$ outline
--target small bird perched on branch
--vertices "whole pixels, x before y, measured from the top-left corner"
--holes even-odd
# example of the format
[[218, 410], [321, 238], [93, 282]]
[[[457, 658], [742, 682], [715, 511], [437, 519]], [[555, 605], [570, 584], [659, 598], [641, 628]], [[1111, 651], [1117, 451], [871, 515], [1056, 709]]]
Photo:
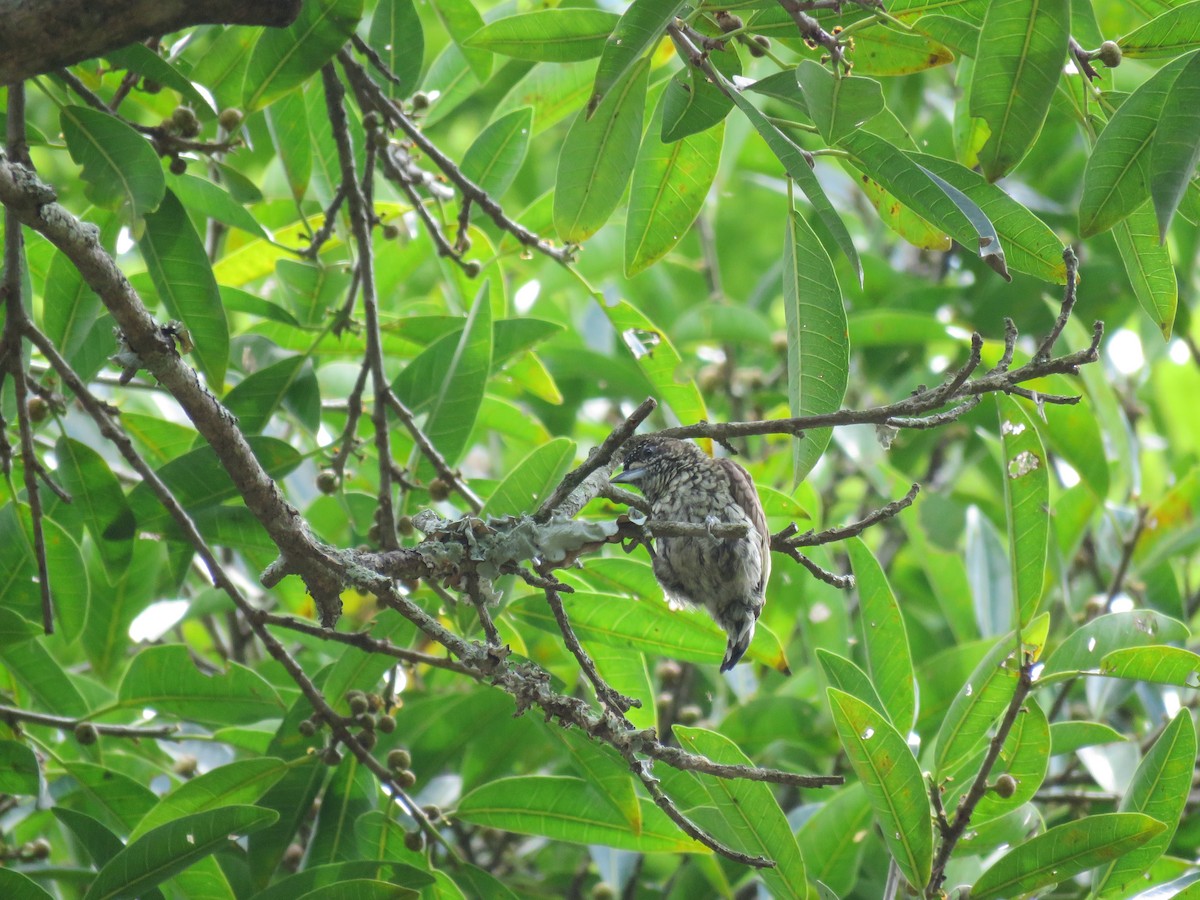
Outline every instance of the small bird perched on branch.
[[728, 672], [747, 651], [765, 601], [764, 593], [771, 569], [770, 538], [765, 513], [749, 472], [730, 459], [711, 458], [692, 442], [650, 435], [632, 440], [621, 471], [611, 482], [637, 485], [650, 503], [654, 519], [711, 526], [719, 523], [748, 524], [748, 533], [745, 537], [723, 538], [707, 535], [695, 537], [658, 537], [652, 568], [668, 599], [681, 604], [704, 607], [728, 635], [727, 650], [719, 670]]

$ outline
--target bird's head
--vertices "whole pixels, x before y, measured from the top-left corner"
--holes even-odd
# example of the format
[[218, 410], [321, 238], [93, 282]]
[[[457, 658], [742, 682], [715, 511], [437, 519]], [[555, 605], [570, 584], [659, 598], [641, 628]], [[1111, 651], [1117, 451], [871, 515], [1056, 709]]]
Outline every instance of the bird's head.
[[644, 495], [652, 502], [664, 493], [678, 474], [690, 467], [707, 460], [703, 451], [692, 442], [650, 435], [631, 439], [623, 460], [623, 471], [610, 479], [612, 483], [633, 484], [639, 487]]

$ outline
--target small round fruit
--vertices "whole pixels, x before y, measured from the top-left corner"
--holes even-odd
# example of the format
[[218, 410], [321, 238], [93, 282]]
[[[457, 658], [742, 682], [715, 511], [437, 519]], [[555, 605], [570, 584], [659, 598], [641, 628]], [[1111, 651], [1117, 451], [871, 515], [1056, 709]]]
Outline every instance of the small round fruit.
[[378, 113], [374, 111], [369, 111], [364, 115], [362, 123], [365, 130], [372, 131], [378, 128], [380, 123], [380, 119]]
[[375, 733], [371, 730], [363, 730], [356, 735], [356, 739], [363, 748], [368, 751], [373, 749], [377, 740]]
[[430, 104], [430, 99], [427, 93], [421, 92], [417, 92], [411, 98], [412, 109], [416, 111], [427, 109]]
[[417, 778], [414, 772], [409, 769], [403, 769], [395, 774], [395, 780], [398, 786], [404, 789], [408, 789], [414, 786], [417, 782]]
[[342, 756], [336, 746], [329, 746], [324, 751], [321, 758], [324, 763], [329, 766], [336, 766], [340, 764], [342, 760]]
[[413, 852], [421, 852], [424, 848], [424, 835], [419, 831], [414, 831], [405, 833], [404, 843], [407, 849]]
[[398, 226], [393, 223], [387, 223], [382, 227], [382, 232], [385, 239], [390, 240], [394, 240], [398, 238], [400, 234], [400, 230]]
[[324, 469], [318, 475], [316, 481], [316, 485], [319, 491], [324, 494], [329, 495], [336, 493], [340, 486], [341, 480], [336, 471], [332, 469]]
[[430, 804], [422, 807], [423, 812], [430, 822], [436, 822], [440, 820], [442, 816], [442, 810], [436, 805]]
[[694, 704], [689, 704], [680, 708], [677, 715], [678, 720], [680, 724], [687, 725], [696, 724], [703, 716], [703, 712], [700, 707]]
[[48, 417], [50, 413], [50, 405], [45, 399], [35, 396], [28, 399], [27, 404], [27, 410], [30, 421], [37, 423], [45, 421]]
[[377, 729], [381, 732], [387, 734], [394, 732], [396, 725], [396, 721], [394, 717], [387, 714], [380, 716], [377, 722]]
[[412, 517], [407, 515], [402, 515], [397, 520], [396, 526], [398, 534], [405, 537], [411, 536], [415, 531], [415, 529]]
[[469, 278], [474, 279], [482, 272], [482, 263], [477, 260], [468, 260], [463, 262], [462, 267], [464, 274]]
[[222, 110], [218, 118], [220, 126], [226, 131], [231, 132], [235, 130], [242, 124], [243, 118], [243, 113], [238, 109], [233, 107]]
[[366, 713], [369, 707], [369, 702], [364, 694], [356, 692], [347, 696], [348, 704], [350, 711], [357, 716]]
[[172, 113], [172, 122], [182, 136], [188, 138], [197, 136], [200, 131], [200, 123], [194, 111], [189, 107], [180, 105]]
[[95, 726], [89, 722], [79, 722], [74, 729], [74, 735], [77, 741], [82, 745], [91, 745], [96, 743], [98, 739], [98, 732]]
[[187, 169], [187, 160], [179, 156], [175, 156], [170, 159], [169, 168], [170, 172], [175, 175], [182, 175], [186, 173]]
[[998, 777], [992, 786], [992, 789], [1000, 799], [1008, 799], [1014, 796], [1017, 786], [1017, 781], [1011, 774], [1005, 773]]
[[446, 500], [449, 495], [449, 486], [442, 478], [436, 478], [429, 482], [428, 489], [431, 500], [438, 502]]
[[301, 735], [305, 737], [311, 737], [315, 735], [317, 728], [313, 721], [309, 719], [303, 719], [298, 726], [298, 730]]
[[1098, 54], [1098, 58], [1107, 68], [1114, 68], [1120, 65], [1123, 57], [1122, 49], [1115, 41], [1107, 40], [1101, 44]]
[[387, 764], [389, 769], [396, 770], [406, 770], [411, 764], [412, 760], [411, 755], [408, 750], [401, 748], [397, 748], [390, 751], [387, 757]]

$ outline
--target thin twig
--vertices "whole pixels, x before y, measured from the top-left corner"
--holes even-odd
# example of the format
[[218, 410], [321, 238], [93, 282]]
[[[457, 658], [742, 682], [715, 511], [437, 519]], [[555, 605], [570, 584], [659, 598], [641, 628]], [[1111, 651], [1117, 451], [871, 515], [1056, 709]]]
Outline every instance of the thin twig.
[[63, 731], [72, 732], [81, 725], [89, 726], [95, 733], [106, 736], [131, 739], [182, 740], [192, 736], [179, 734], [178, 726], [172, 725], [165, 726], [147, 727], [90, 722], [89, 720], [41, 713], [0, 704], [0, 720], [11, 725], [16, 722], [23, 722], [57, 728]]

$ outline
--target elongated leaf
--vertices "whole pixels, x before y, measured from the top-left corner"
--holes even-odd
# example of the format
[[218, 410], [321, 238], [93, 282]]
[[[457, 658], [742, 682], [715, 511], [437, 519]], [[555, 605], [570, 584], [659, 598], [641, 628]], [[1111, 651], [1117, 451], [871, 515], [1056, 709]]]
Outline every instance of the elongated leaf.
[[765, 117], [756, 107], [728, 82], [723, 82], [734, 102], [750, 121], [783, 165], [786, 172], [799, 186], [815, 210], [818, 220], [853, 267], [861, 286], [863, 278], [862, 266], [852, 239], [844, 223], [830, 201], [812, 169], [811, 160], [796, 144]]
[[0, 894], [11, 900], [53, 900], [53, 896], [27, 876], [11, 868], [0, 868]]
[[831, 144], [860, 127], [884, 108], [881, 84], [874, 79], [849, 76], [835, 77], [828, 69], [812, 60], [803, 60], [796, 70], [796, 78], [804, 96], [806, 108], [824, 139]]
[[574, 729], [563, 729], [547, 723], [544, 731], [565, 748], [574, 767], [580, 776], [622, 816], [636, 833], [641, 828], [641, 807], [634, 788], [634, 779], [626, 763], [613, 748], [598, 743]]
[[1048, 658], [1040, 680], [1042, 684], [1088, 671], [1096, 670], [1107, 655], [1115, 650], [1184, 641], [1189, 637], [1189, 630], [1182, 622], [1150, 610], [1131, 610], [1099, 616], [1073, 631]]
[[296, 20], [286, 28], [268, 28], [263, 30], [250, 55], [246, 68], [242, 102], [245, 109], [251, 111], [265, 106], [278, 96], [300, 85], [331, 59], [349, 38], [362, 15], [363, 0], [313, 0], [303, 4]]
[[624, 270], [628, 278], [644, 270], [667, 254], [685, 235], [700, 212], [719, 167], [724, 133], [724, 123], [667, 144], [660, 137], [665, 101], [665, 94], [645, 135], [633, 171], [625, 234]]
[[665, 333], [659, 330], [645, 315], [624, 300], [612, 306], [604, 305], [603, 310], [639, 367], [654, 389], [657, 399], [668, 404], [681, 422], [696, 422], [708, 418], [703, 398], [693, 380], [681, 382], [675, 377], [683, 361]]
[[965, 246], [976, 248], [981, 258], [1005, 277], [1003, 249], [990, 221], [978, 206], [960, 191], [947, 192], [941, 183], [889, 142], [869, 132], [860, 130], [846, 135], [839, 143], [854, 156], [855, 165], [921, 216], [948, 233]]
[[142, 217], [159, 207], [166, 189], [161, 163], [147, 141], [130, 126], [114, 116], [85, 107], [67, 106], [60, 111], [60, 124], [72, 159], [81, 166], [88, 196], [97, 205], [116, 210], [122, 219], [132, 226], [135, 234], [141, 234]]
[[482, 18], [471, 0], [435, 0], [432, 5], [443, 25], [462, 54], [475, 77], [481, 83], [490, 77], [493, 64], [493, 57], [491, 51], [476, 47], [468, 47], [465, 42], [484, 26]]
[[1040, 133], [1066, 57], [1070, 27], [1070, 5], [1068, 0], [995, 0], [989, 3], [979, 37], [980, 47], [987, 47], [976, 60], [969, 96], [970, 115], [984, 120], [989, 135], [979, 154], [979, 161], [987, 180], [993, 181], [1010, 171], [1022, 160]]
[[[1192, 53], [1172, 85], [1163, 103], [1162, 116], [1155, 133], [1150, 160], [1150, 189], [1159, 226], [1160, 243], [1165, 241], [1168, 228], [1200, 161], [1200, 53]], [[1193, 8], [1200, 14], [1200, 3], [1194, 3]]]
[[17, 741], [11, 740], [0, 740], [0, 789], [9, 794], [18, 794], [37, 795], [39, 788], [39, 768], [38, 761], [31, 748]]
[[1143, 813], [1164, 824], [1166, 829], [1135, 850], [1113, 860], [1094, 874], [1093, 886], [1097, 896], [1110, 892], [1123, 894], [1168, 848], [1185, 807], [1190, 790], [1193, 770], [1196, 762], [1197, 744], [1191, 712], [1185, 707], [1176, 715], [1141, 761], [1119, 807], [1120, 812]]
[[867, 703], [882, 715], [888, 716], [888, 711], [868, 675], [852, 661], [819, 647], [816, 654], [826, 680], [830, 686], [849, 694]]
[[72, 497], [72, 508], [79, 513], [85, 526], [91, 534], [110, 575], [115, 578], [128, 567], [133, 551], [132, 541], [127, 539], [109, 540], [104, 535], [112, 524], [129, 514], [125, 496], [120, 484], [103, 458], [89, 446], [63, 436], [55, 443], [55, 453], [58, 463], [56, 477], [59, 483]]
[[[975, 752], [982, 743], [992, 725], [1002, 714], [1012, 699], [1018, 676], [1014, 658], [1017, 654], [1015, 631], [998, 640], [976, 667], [960, 692], [956, 694], [939, 730], [935, 758], [935, 775], [940, 779], [958, 766], [964, 758]], [[1022, 632], [1023, 647], [1037, 646], [1044, 642], [1050, 618], [1043, 613]]]
[[[433, 885], [433, 876], [410, 865], [378, 859], [371, 859], [309, 867], [276, 882], [266, 890], [253, 895], [255, 900], [293, 900], [298, 897], [308, 896], [310, 892], [326, 888], [335, 888], [343, 883], [360, 882], [364, 879], [387, 878], [390, 884], [397, 889], [418, 889]], [[382, 822], [383, 813], [377, 811], [364, 818], [373, 822], [376, 817]], [[394, 820], [385, 824], [393, 826], [399, 825]], [[396, 827], [402, 839], [403, 829]]]
[[[253, 216], [223, 188], [207, 180], [190, 175], [171, 175], [171, 190], [186, 209], [194, 215], [199, 214], [240, 229], [256, 237], [265, 237], [266, 233]], [[307, 140], [306, 133], [303, 139]]]
[[585, 113], [589, 119], [599, 112], [602, 103], [611, 91], [624, 82], [646, 51], [652, 48], [662, 36], [666, 27], [684, 5], [684, 0], [633, 0], [613, 28], [602, 50], [592, 94]]
[[558, 483], [574, 459], [576, 444], [565, 438], [558, 438], [533, 450], [513, 468], [488, 499], [481, 512], [481, 516], [494, 516], [517, 515], [537, 508]]
[[381, 85], [392, 99], [404, 98], [413, 92], [419, 83], [425, 48], [423, 27], [416, 8], [415, 0], [379, 0], [373, 13], [367, 39], [371, 47], [379, 54], [398, 81], [393, 83], [390, 79], [380, 79]]
[[[663, 92], [661, 132], [663, 142], [668, 143], [706, 130], [724, 120], [733, 105], [733, 101], [721, 85], [713, 83], [693, 66], [686, 65], [674, 75]], [[716, 49], [708, 51], [708, 58], [716, 70], [729, 79], [742, 74], [741, 60], [734, 49]]]
[[156, 211], [145, 218], [145, 232], [139, 242], [139, 247], [157, 291], [171, 317], [181, 321], [188, 330], [195, 348], [193, 352], [212, 391], [222, 393], [229, 352], [229, 330], [216, 281], [202, 242], [182, 205], [173, 193], [168, 191]]
[[[533, 133], [536, 136], [578, 110], [587, 97], [592, 84], [592, 67], [587, 63], [567, 63], [563, 64], [537, 64], [509, 90], [496, 106], [493, 115], [498, 117], [525, 106], [534, 108]], [[524, 212], [520, 221], [529, 221]]]
[[526, 107], [511, 112], [489, 124], [472, 144], [464, 155], [461, 164], [462, 173], [495, 198], [502, 196], [518, 173], [527, 153], [531, 136], [533, 109]]
[[1200, 45], [1200, 1], [1187, 3], [1182, 3], [1167, 10], [1150, 21], [1122, 37], [1117, 42], [1125, 56], [1137, 58], [1171, 57]]
[[1015, 620], [1023, 627], [1036, 613], [1043, 594], [1049, 530], [1049, 463], [1039, 436], [1029, 417], [1016, 399], [999, 395], [997, 408], [1000, 418], [1000, 430], [1004, 467], [1005, 500], [1015, 605]]
[[1112, 233], [1138, 303], [1163, 335], [1164, 341], [1170, 341], [1177, 309], [1179, 289], [1168, 249], [1159, 243], [1155, 217], [1149, 204], [1145, 204], [1113, 226]]
[[[28, 505], [10, 503], [0, 508], [0, 605], [26, 620], [41, 622], [41, 589], [35, 552], [32, 516]], [[67, 641], [73, 640], [84, 627], [91, 591], [89, 574], [82, 560], [79, 544], [72, 535], [51, 518], [43, 518], [42, 529], [55, 625]], [[42, 678], [53, 673], [13, 673], [19, 677]], [[49, 695], [47, 709], [55, 709], [54, 701]]]
[[1185, 57], [1170, 62], [1148, 79], [1123, 102], [1101, 132], [1085, 167], [1079, 213], [1080, 234], [1085, 238], [1105, 231], [1140, 207], [1149, 197], [1149, 172], [1155, 135], [1170, 88], [1191, 57]]
[[802, 825], [797, 834], [797, 841], [805, 857], [810, 881], [828, 886], [838, 898], [848, 896], [855, 883], [867, 844], [865, 833], [869, 827], [872, 813], [862, 784], [853, 784], [824, 801], [820, 809]]
[[150, 707], [161, 713], [196, 722], [225, 725], [252, 722], [281, 715], [283, 706], [274, 688], [260, 676], [244, 666], [231, 662], [223, 675], [207, 675], [200, 672], [192, 662], [187, 648], [182, 645], [161, 645], [142, 649], [134, 658], [123, 678], [119, 690], [119, 703], [122, 707], [139, 709]]
[[453, 813], [460, 820], [487, 827], [494, 827], [522, 834], [535, 834], [571, 843], [596, 844], [643, 852], [688, 853], [708, 853], [707, 848], [685, 836], [652, 802], [642, 799], [642, 830], [637, 834], [607, 802], [596, 796], [582, 779], [550, 776], [517, 776], [491, 781], [466, 794]]
[[[840, 288], [832, 262], [815, 234], [801, 215], [794, 209], [789, 211], [783, 261], [783, 289], [788, 342], [788, 396], [790, 414], [795, 417], [835, 412], [840, 407], [848, 380], [849, 350], [847, 321]], [[831, 438], [832, 428], [808, 430], [803, 437], [793, 439], [793, 483], [799, 483], [819, 460]]]
[[[482, 401], [493, 356], [491, 306], [488, 297], [488, 285], [486, 281], [476, 296], [459, 340], [447, 367], [445, 379], [431, 405], [424, 426], [425, 434], [450, 465], [456, 465], [465, 449]], [[421, 456], [417, 476], [423, 479], [433, 477], [432, 464]], [[414, 448], [414, 461], [419, 452]]]
[[136, 42], [105, 53], [105, 58], [116, 66], [141, 75], [179, 92], [202, 117], [214, 117], [218, 111], [213, 107], [212, 100], [203, 93], [170, 62], [144, 44]]
[[887, 710], [890, 719], [903, 736], [913, 727], [916, 706], [915, 679], [907, 634], [900, 608], [885, 575], [873, 554], [859, 538], [855, 538], [846, 543], [859, 595], [861, 629], [871, 678]]
[[632, 68], [623, 79], [610, 90], [593, 117], [578, 114], [563, 142], [558, 164], [553, 211], [555, 229], [563, 241], [580, 242], [599, 230], [619, 203], [635, 164], [642, 131], [648, 68], [648, 62], [643, 61]]
[[132, 840], [179, 817], [226, 806], [250, 804], [256, 801], [288, 771], [287, 764], [277, 758], [242, 759], [203, 773], [173, 788], [139, 822], [130, 836]]
[[887, 847], [903, 875], [918, 890], [929, 881], [932, 866], [933, 846], [932, 820], [923, 775], [903, 736], [879, 713], [861, 700], [830, 687], [827, 694], [840, 739], [855, 772], [864, 787]]
[[[654, 655], [711, 665], [720, 662], [725, 644], [725, 635], [707, 615], [699, 611], [673, 610], [660, 602], [607, 594], [577, 591], [562, 598], [576, 634], [585, 642], [593, 641], [615, 647], [638, 650]], [[788, 667], [778, 638], [760, 622], [748, 653], [749, 657], [784, 672]], [[558, 633], [558, 627], [542, 596], [534, 595], [516, 601], [508, 607], [514, 615], [550, 633]]]
[[278, 816], [273, 811], [247, 806], [229, 806], [177, 819], [152, 831], [130, 844], [102, 868], [85, 896], [85, 900], [115, 900], [119, 898], [136, 897], [197, 861], [229, 845], [231, 836], [251, 833], [271, 824]]
[[539, 61], [566, 62], [590, 59], [600, 55], [607, 39], [619, 20], [617, 15], [602, 10], [569, 8], [565, 9], [543, 9], [498, 19], [486, 25], [465, 41], [467, 47], [477, 47], [516, 58]]
[[[712, 834], [738, 848], [767, 857], [775, 862], [774, 868], [762, 870], [763, 880], [774, 897], [803, 898], [807, 896], [805, 864], [790, 826], [767, 784], [747, 780], [706, 777], [696, 777], [709, 799], [705, 808], [691, 811]], [[674, 732], [684, 749], [725, 764], [752, 765], [752, 761], [727, 737], [705, 729], [676, 726]]]
[[999, 860], [978, 879], [971, 890], [972, 900], [997, 900], [1016, 896], [1068, 880], [1076, 874], [1107, 860], [1114, 859], [1145, 843], [1165, 830], [1164, 825], [1148, 816], [1134, 813], [1115, 813], [1092, 816], [1058, 826], [1016, 847]]
[[1051, 755], [1060, 755], [1073, 752], [1078, 748], [1123, 741], [1126, 737], [1109, 726], [1094, 722], [1057, 722], [1050, 725], [1051, 747]]
[[1200, 655], [1186, 649], [1164, 645], [1151, 645], [1142, 647], [1133, 647], [1115, 650], [1105, 655], [1100, 664], [1100, 673], [1114, 677], [1131, 679], [1161, 684], [1170, 684], [1182, 687], [1200, 687]]

